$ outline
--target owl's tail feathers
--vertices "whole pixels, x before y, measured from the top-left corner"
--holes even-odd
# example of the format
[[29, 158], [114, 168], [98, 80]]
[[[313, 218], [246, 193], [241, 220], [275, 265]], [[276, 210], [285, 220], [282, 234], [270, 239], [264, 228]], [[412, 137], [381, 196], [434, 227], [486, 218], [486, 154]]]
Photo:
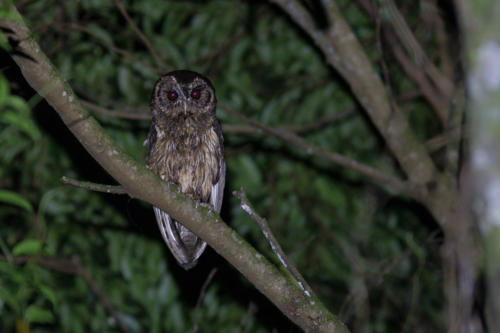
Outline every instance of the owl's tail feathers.
[[194, 267], [197, 263], [197, 261], [205, 249], [207, 244], [188, 229], [178, 222], [172, 219], [167, 213], [154, 206], [154, 210], [157, 222], [163, 238], [172, 253], [177, 261], [184, 269], [188, 270]]

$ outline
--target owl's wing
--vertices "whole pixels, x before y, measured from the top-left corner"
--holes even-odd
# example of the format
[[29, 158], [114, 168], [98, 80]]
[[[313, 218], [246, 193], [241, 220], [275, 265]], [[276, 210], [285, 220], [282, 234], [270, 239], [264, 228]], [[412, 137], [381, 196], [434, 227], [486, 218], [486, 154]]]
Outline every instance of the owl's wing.
[[197, 260], [203, 252], [207, 244], [202, 239], [198, 237], [188, 229], [178, 222], [174, 220], [164, 211], [154, 206], [154, 211], [158, 225], [164, 240], [177, 261], [186, 270], [193, 268], [197, 264]]
[[147, 148], [148, 152], [149, 154], [149, 152], [156, 141], [157, 137], [157, 129], [153, 121], [150, 126], [150, 128], [147, 136], [143, 143], [143, 146]]
[[222, 131], [219, 121], [215, 121], [214, 125], [214, 129], [217, 134], [219, 141], [219, 155], [219, 168], [215, 183], [212, 186], [210, 198], [210, 203], [214, 208], [218, 212], [220, 212], [222, 204], [223, 195], [225, 183], [226, 166], [224, 156], [224, 151]]
[[[163, 239], [178, 262], [186, 270], [193, 268], [197, 263], [198, 259], [206, 248], [206, 242], [201, 239], [180, 223], [172, 219], [167, 213], [156, 207], [154, 207], [155, 216], [161, 232]], [[220, 212], [225, 184], [225, 178], [226, 166], [223, 153], [223, 139], [220, 125], [217, 122], [215, 129], [219, 138], [219, 168], [215, 182], [212, 186], [209, 202], [217, 212]], [[156, 132], [152, 129], [145, 143], [149, 145], [156, 140]]]
[[210, 197], [210, 203], [218, 213], [220, 212], [222, 204], [224, 188], [225, 184], [225, 177], [226, 167], [225, 162], [223, 159], [220, 164], [219, 174], [218, 181], [214, 184], [212, 186]]

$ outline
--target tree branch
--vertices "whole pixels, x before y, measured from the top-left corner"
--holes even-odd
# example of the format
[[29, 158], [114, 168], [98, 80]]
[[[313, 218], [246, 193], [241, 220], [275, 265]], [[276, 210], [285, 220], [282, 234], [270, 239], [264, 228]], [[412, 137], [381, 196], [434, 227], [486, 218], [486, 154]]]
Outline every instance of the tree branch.
[[97, 284], [90, 274], [81, 263], [78, 256], [74, 256], [71, 261], [75, 268], [76, 273], [84, 279], [87, 283], [91, 289], [97, 296], [100, 300], [105, 308], [115, 320], [118, 326], [123, 332], [127, 333], [131, 332], [124, 324], [121, 320], [118, 314], [107, 298], [106, 298]]
[[[403, 70], [407, 75], [421, 90], [423, 95], [439, 117], [444, 127], [447, 122], [449, 110], [450, 95], [453, 88], [451, 80], [437, 70], [434, 65], [430, 61], [392, 0], [385, 0], [381, 3], [382, 7], [380, 11], [372, 0], [356, 0], [359, 6], [375, 21], [380, 21], [380, 17], [384, 19], [383, 30], [384, 36], [388, 43], [394, 56], [401, 66]], [[397, 41], [398, 38], [406, 51], [406, 53]], [[408, 57], [407, 53], [412, 55], [413, 60]], [[436, 84], [440, 86], [436, 90]]]
[[233, 191], [233, 195], [240, 199], [241, 207], [257, 224], [263, 233], [277, 257], [284, 267], [295, 279], [306, 295], [306, 296], [310, 297], [313, 293], [312, 289], [307, 282], [296, 268], [290, 261], [272, 232], [266, 220], [258, 215], [254, 210], [246, 195], [245, 191], [242, 187], [239, 191]]
[[163, 72], [158, 68], [154, 67], [147, 62], [143, 61], [142, 59], [138, 58], [128, 51], [118, 47], [115, 45], [109, 42], [101, 36], [86, 27], [76, 24], [57, 24], [57, 23], [52, 26], [59, 31], [67, 34], [69, 33], [68, 28], [79, 31], [83, 32], [97, 39], [104, 45], [109, 48], [113, 51], [125, 57], [130, 59], [132, 61], [140, 63], [154, 72], [159, 73]]
[[114, 194], [129, 194], [123, 188], [122, 186], [108, 185], [98, 184], [86, 181], [79, 181], [63, 176], [60, 180], [63, 184], [72, 185], [72, 186], [81, 188], [93, 191]]
[[197, 300], [194, 312], [194, 324], [193, 333], [197, 333], [198, 331], [198, 313], [201, 306], [201, 303], [203, 299], [207, 289], [214, 276], [217, 271], [217, 268], [212, 268], [207, 277], [201, 288], [200, 293]]
[[314, 41], [324, 55], [328, 63], [337, 70], [350, 86], [353, 93], [364, 108], [371, 120], [382, 136], [411, 182], [416, 185], [422, 185], [434, 181], [438, 172], [432, 160], [422, 144], [418, 141], [410, 127], [406, 118], [401, 112], [392, 108], [383, 84], [379, 76], [374, 70], [368, 58], [359, 42], [339, 11], [334, 1], [323, 0], [322, 2], [327, 12], [330, 25], [327, 30], [320, 30], [316, 28], [310, 15], [297, 0], [269, 0], [280, 6]]
[[159, 177], [135, 161], [115, 144], [96, 121], [82, 106], [69, 85], [61, 79], [56, 70], [40, 49], [16, 9], [11, 5], [10, 19], [0, 18], [0, 25], [9, 39], [15, 42], [16, 50], [12, 55], [27, 81], [37, 92], [43, 96], [59, 115], [65, 124], [97, 162], [131, 195], [160, 208], [205, 240], [213, 249], [227, 260], [245, 276], [291, 320], [306, 331], [323, 332], [348, 332], [347, 328], [332, 314], [326, 310], [317, 297], [307, 297], [291, 277], [282, 273], [235, 232], [224, 223], [218, 214], [200, 205], [178, 191], [176, 186], [162, 181]]
[[[346, 118], [357, 113], [357, 108], [351, 108], [337, 114], [328, 115], [312, 123], [300, 125], [283, 125], [278, 128], [296, 133], [300, 133], [312, 131], [319, 129], [330, 124]], [[87, 100], [82, 99], [81, 102], [84, 106], [103, 115], [118, 118], [137, 120], [151, 120], [152, 116], [150, 112], [142, 112], [143, 108], [137, 108], [137, 111], [133, 110], [124, 112], [118, 111], [112, 111], [95, 104]], [[252, 133], [263, 132], [252, 126], [239, 125], [231, 124], [222, 124], [223, 131], [227, 133]]]
[[150, 113], [138, 112], [129, 112], [111, 111], [86, 100], [81, 100], [81, 103], [88, 108], [97, 112], [104, 115], [112, 117], [119, 118], [138, 120], [151, 120], [152, 117]]
[[438, 93], [425, 74], [421, 67], [413, 63], [396, 41], [393, 33], [385, 31], [384, 36], [390, 47], [393, 55], [400, 65], [402, 69], [406, 74], [419, 88], [423, 95], [440, 119], [442, 124], [446, 125], [448, 114], [448, 107], [449, 101], [444, 98], [443, 96]]
[[434, 84], [445, 98], [449, 99], [453, 90], [453, 85], [451, 80], [441, 73], [429, 59], [418, 41], [406, 22], [393, 0], [381, 0], [382, 7], [381, 9], [385, 14], [385, 21], [392, 25], [397, 36], [406, 50], [412, 57], [417, 66], [422, 66], [427, 75], [429, 76]]
[[353, 170], [365, 176], [383, 188], [395, 191], [399, 193], [408, 195], [414, 198], [418, 198], [420, 194], [419, 190], [410, 183], [401, 180], [394, 176], [385, 173], [375, 168], [358, 162], [345, 156], [335, 153], [323, 150], [309, 143], [298, 135], [280, 128], [272, 128], [258, 122], [233, 111], [224, 105], [220, 105], [222, 109], [266, 133], [278, 138], [287, 143], [291, 143], [294, 147], [298, 147], [308, 154], [328, 161], [345, 168]]
[[122, 15], [128, 23], [132, 28], [136, 34], [147, 48], [159, 64], [162, 66], [163, 70], [168, 71], [169, 67], [163, 60], [156, 50], [154, 49], [145, 36], [136, 25], [133, 21], [128, 14], [126, 10], [122, 5], [120, 0], [114, 0], [115, 4], [118, 8]]

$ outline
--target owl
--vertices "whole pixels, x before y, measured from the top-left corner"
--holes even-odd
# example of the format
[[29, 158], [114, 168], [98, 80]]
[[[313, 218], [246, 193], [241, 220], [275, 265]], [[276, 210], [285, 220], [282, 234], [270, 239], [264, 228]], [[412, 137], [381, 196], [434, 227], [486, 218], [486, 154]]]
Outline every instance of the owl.
[[[223, 138], [220, 124], [216, 119], [216, 102], [215, 89], [209, 80], [198, 73], [186, 70], [177, 70], [163, 75], [155, 84], [151, 99], [152, 122], [145, 144], [148, 148], [146, 166], [164, 180], [177, 184], [182, 192], [194, 200], [210, 205], [215, 211], [220, 212], [222, 202], [226, 168], [223, 147]], [[154, 207], [155, 216], [163, 238], [175, 258], [182, 267], [187, 270], [195, 266], [207, 243], [159, 208]]]

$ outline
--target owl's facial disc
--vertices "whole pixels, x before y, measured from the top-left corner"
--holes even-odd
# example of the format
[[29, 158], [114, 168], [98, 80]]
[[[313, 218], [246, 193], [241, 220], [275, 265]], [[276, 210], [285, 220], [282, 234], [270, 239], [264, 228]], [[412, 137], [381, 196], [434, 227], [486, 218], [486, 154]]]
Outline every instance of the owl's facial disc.
[[175, 71], [162, 76], [155, 86], [151, 104], [153, 113], [156, 119], [165, 119], [180, 118], [194, 120], [199, 118], [208, 119], [215, 116], [215, 91], [209, 80], [196, 73], [187, 71]]

